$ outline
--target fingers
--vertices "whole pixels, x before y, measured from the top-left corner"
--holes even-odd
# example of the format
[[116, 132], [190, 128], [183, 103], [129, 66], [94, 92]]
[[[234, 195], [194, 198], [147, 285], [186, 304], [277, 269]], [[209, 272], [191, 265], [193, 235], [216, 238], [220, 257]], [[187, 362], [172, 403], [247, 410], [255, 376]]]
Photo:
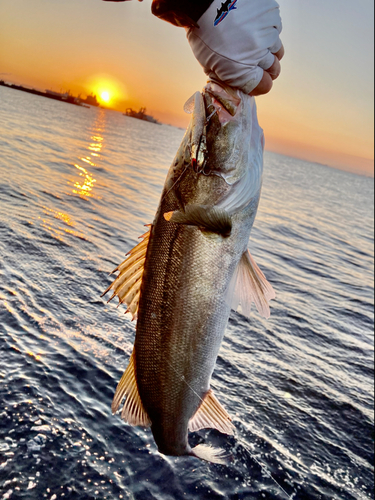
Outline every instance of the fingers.
[[283, 58], [285, 54], [285, 50], [283, 44], [280, 49], [275, 53], [274, 54], [277, 58], [279, 61]]
[[264, 95], [270, 92], [273, 86], [273, 81], [270, 74], [266, 71], [263, 71], [263, 76], [259, 84], [258, 85], [249, 95], [256, 97], [257, 96]]
[[285, 51], [283, 44], [282, 47], [274, 55], [274, 61], [270, 68], [264, 70], [262, 79], [258, 85], [249, 95], [256, 97], [257, 96], [264, 95], [270, 92], [273, 86], [273, 81], [277, 79], [280, 75], [281, 71], [281, 67], [280, 60], [284, 57]]
[[272, 80], [274, 80], [278, 78], [281, 72], [281, 65], [279, 60], [275, 54], [274, 61], [274, 62], [269, 69], [264, 70], [271, 76]]
[[283, 58], [285, 54], [285, 50], [283, 44], [280, 49], [275, 53], [272, 53], [275, 57], [274, 61], [271, 67], [265, 70], [270, 74], [270, 75], [272, 79], [273, 80], [277, 79], [280, 75], [281, 71], [281, 67], [280, 62], [282, 58]]

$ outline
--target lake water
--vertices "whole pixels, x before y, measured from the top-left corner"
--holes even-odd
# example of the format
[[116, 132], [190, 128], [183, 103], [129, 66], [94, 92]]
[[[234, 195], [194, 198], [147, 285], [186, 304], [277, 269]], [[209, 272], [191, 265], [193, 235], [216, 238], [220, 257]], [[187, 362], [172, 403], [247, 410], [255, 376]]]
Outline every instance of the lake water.
[[170, 458], [158, 454], [150, 431], [128, 426], [109, 411], [114, 391], [131, 354], [135, 328], [122, 309], [99, 298], [110, 282], [108, 275], [124, 258], [153, 218], [167, 171], [184, 133], [176, 128], [145, 123], [108, 110], [80, 108], [0, 86], [0, 499], [135, 499], [139, 500], [222, 499], [240, 500], [261, 499], [373, 499], [373, 351], [374, 187], [370, 179], [275, 154], [266, 153], [263, 195], [248, 248], [277, 292], [269, 321], [262, 319], [255, 310], [251, 320], [233, 312], [211, 385], [232, 416], [238, 433], [230, 438], [210, 429], [191, 435], [192, 443], [205, 442], [227, 449], [234, 457], [228, 466], [211, 465], [192, 458]]

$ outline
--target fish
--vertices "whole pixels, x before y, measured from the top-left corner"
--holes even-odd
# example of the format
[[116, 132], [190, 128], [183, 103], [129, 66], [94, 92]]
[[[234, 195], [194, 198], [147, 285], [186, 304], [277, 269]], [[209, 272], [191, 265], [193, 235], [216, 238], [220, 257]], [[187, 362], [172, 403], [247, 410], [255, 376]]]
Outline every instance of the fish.
[[248, 250], [248, 242], [259, 204], [262, 182], [264, 137], [258, 122], [254, 98], [215, 81], [210, 81], [201, 92], [196, 92], [184, 108], [193, 115], [167, 177], [156, 216], [139, 243], [115, 270], [119, 275], [103, 294], [113, 291], [109, 301], [117, 297], [137, 322], [134, 349], [127, 368], [117, 387], [111, 410], [115, 415], [122, 404], [121, 418], [131, 425], [151, 428], [159, 453], [170, 456], [191, 456], [217, 464], [225, 464], [229, 458], [224, 450], [203, 443], [191, 448], [188, 433], [211, 427], [226, 435], [234, 435], [235, 427], [230, 416], [213, 392], [210, 383], [231, 310], [241, 308], [241, 313], [250, 318], [252, 303], [266, 319], [270, 314], [269, 301], [275, 298], [274, 290]]

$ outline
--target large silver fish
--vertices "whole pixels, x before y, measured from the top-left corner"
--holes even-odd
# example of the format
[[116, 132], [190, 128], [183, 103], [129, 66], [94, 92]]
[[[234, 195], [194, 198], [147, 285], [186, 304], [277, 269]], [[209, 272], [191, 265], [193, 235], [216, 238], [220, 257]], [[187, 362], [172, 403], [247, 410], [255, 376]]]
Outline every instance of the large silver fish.
[[154, 221], [143, 240], [116, 270], [120, 273], [110, 288], [119, 299], [137, 319], [135, 343], [129, 365], [117, 388], [112, 407], [114, 414], [125, 399], [121, 417], [131, 425], [150, 426], [160, 453], [173, 456], [190, 455], [215, 463], [224, 463], [223, 451], [205, 445], [190, 448], [187, 432], [207, 428], [214, 428], [226, 434], [233, 434], [234, 428], [230, 417], [210, 390], [210, 381], [231, 310], [241, 305], [243, 313], [248, 316], [252, 302], [266, 318], [270, 315], [268, 302], [275, 296], [273, 290], [247, 250], [248, 241], [257, 210], [261, 191], [263, 164], [263, 133], [258, 124], [254, 98], [210, 81], [201, 94], [197, 92], [190, 101], [189, 106], [194, 108], [192, 119], [167, 178], [160, 204]]

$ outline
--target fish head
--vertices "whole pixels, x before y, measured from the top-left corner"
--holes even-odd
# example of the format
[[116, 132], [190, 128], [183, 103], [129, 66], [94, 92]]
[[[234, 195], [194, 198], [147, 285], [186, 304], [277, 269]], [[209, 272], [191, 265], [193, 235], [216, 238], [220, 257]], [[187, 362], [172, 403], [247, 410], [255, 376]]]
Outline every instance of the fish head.
[[[209, 81], [203, 92], [209, 119], [207, 126], [207, 146], [208, 154], [206, 171], [222, 177], [230, 186], [253, 170], [258, 178], [263, 168], [262, 160], [264, 143], [263, 132], [258, 123], [255, 99], [238, 90]], [[253, 189], [259, 188], [259, 182]]]
[[192, 118], [167, 179], [165, 193], [173, 192], [174, 197], [178, 202], [178, 208], [184, 210], [187, 205], [217, 206], [228, 211], [230, 215], [248, 205], [253, 198], [259, 197], [263, 167], [263, 132], [258, 123], [254, 98], [247, 95], [238, 90], [224, 86], [215, 82], [209, 82], [202, 92], [196, 92], [185, 105], [185, 111], [192, 114]]

